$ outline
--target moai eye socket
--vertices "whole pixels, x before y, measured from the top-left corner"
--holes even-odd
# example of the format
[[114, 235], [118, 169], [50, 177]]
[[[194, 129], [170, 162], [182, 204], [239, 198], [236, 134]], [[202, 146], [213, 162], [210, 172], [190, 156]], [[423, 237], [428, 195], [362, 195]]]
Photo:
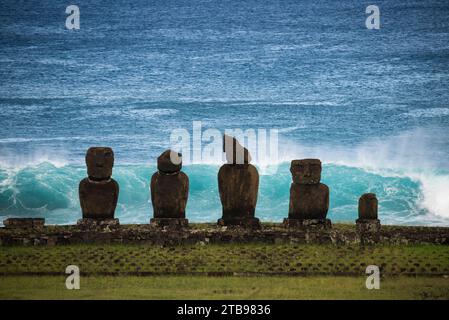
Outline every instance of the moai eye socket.
[[109, 158], [110, 156], [111, 158], [112, 154], [111, 152], [106, 152], [104, 155], [104, 156]]

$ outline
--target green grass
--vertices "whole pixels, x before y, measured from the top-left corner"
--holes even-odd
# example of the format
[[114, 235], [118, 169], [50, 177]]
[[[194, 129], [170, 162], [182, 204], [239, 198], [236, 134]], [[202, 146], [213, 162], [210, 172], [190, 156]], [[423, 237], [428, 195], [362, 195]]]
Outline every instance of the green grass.
[[106, 276], [88, 277], [81, 277], [81, 290], [67, 290], [65, 286], [65, 278], [61, 276], [30, 276], [10, 277], [0, 277], [0, 299], [449, 299], [449, 279], [441, 277], [394, 277], [382, 279], [380, 290], [366, 290], [364, 277], [327, 277], [323, 276], [315, 277], [228, 277], [182, 276], [152, 277], [110, 277]]
[[383, 276], [412, 275], [428, 276], [449, 275], [449, 246], [437, 245], [365, 246], [306, 245], [250, 244], [188, 245], [168, 247], [149, 245], [78, 245], [47, 247], [1, 247], [0, 252], [0, 275], [55, 275], [64, 274], [66, 266], [73, 264], [79, 266], [82, 274], [87, 275], [185, 275], [197, 274], [208, 275], [255, 274], [264, 275], [364, 275], [367, 265], [373, 264], [379, 266]]
[[[438, 245], [362, 246], [254, 244], [186, 245], [167, 247], [151, 245], [85, 245], [18, 247], [0, 247], [0, 299], [302, 299], [449, 299], [449, 246]], [[66, 290], [65, 285], [65, 268], [72, 264], [79, 266], [81, 273], [81, 290]], [[371, 264], [380, 266], [382, 278], [380, 290], [366, 290], [366, 266]]]
[[[223, 227], [219, 226], [215, 223], [189, 223], [188, 228], [191, 230], [195, 230], [208, 231], [220, 229]], [[351, 220], [346, 222], [338, 222], [332, 224], [332, 230], [341, 232], [346, 231], [355, 231], [355, 225]], [[267, 230], [284, 232], [286, 229], [283, 223], [273, 222], [260, 222], [263, 229]], [[392, 226], [386, 225], [381, 226], [387, 230]], [[132, 225], [121, 225], [122, 228], [128, 228]], [[135, 228], [134, 226], [131, 228]], [[399, 228], [403, 228], [402, 226]]]

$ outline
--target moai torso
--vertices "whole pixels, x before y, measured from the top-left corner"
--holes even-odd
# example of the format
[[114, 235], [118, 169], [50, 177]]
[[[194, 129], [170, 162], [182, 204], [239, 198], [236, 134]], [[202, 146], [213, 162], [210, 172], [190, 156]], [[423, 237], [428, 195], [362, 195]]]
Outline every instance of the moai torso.
[[321, 162], [316, 159], [307, 159], [303, 160], [292, 160], [290, 172], [291, 170], [293, 181], [290, 188], [289, 219], [325, 219], [329, 208], [329, 188], [324, 184], [320, 183], [321, 175]]
[[187, 175], [182, 172], [170, 175], [159, 172], [156, 172], [151, 179], [151, 197], [154, 213], [154, 218], [185, 218], [185, 210], [188, 197], [189, 181]]
[[378, 201], [375, 194], [371, 193], [366, 193], [368, 194], [364, 194], [360, 197], [358, 207], [358, 211], [359, 219], [375, 220], [378, 219]]
[[187, 175], [181, 171], [181, 154], [175, 154], [179, 157], [178, 164], [172, 164], [170, 157], [171, 151], [167, 149], [158, 159], [158, 172], [154, 173], [151, 179], [151, 197], [153, 208], [154, 218], [185, 218], [185, 211], [188, 198], [189, 184], [189, 180]]
[[315, 185], [304, 185], [291, 183], [290, 192], [289, 218], [294, 219], [324, 219], [326, 218], [329, 206], [329, 188], [325, 185], [320, 183]]
[[223, 208], [223, 219], [232, 218], [251, 218], [255, 216], [255, 210], [257, 201], [259, 181], [259, 176], [256, 168], [252, 164], [238, 165], [225, 164], [220, 169], [218, 175], [218, 181], [220, 198]]
[[247, 149], [240, 145], [236, 139], [225, 135], [224, 138], [223, 150], [226, 154], [226, 158], [228, 163], [223, 165], [220, 169], [218, 175], [218, 182], [221, 204], [222, 202], [223, 214], [222, 220], [232, 223], [233, 221], [254, 219], [259, 185], [259, 175], [256, 168], [250, 164], [251, 157]]
[[79, 189], [80, 202], [83, 214], [83, 218], [104, 219], [113, 219], [117, 203], [119, 191], [118, 183], [115, 180], [111, 179], [107, 181], [93, 181], [86, 178], [80, 182]]
[[79, 185], [79, 195], [83, 218], [98, 219], [113, 219], [117, 203], [119, 192], [119, 187], [117, 182], [111, 178], [114, 159], [112, 148], [100, 147], [92, 147], [87, 151], [86, 158], [86, 163], [88, 170], [88, 178], [83, 179]]

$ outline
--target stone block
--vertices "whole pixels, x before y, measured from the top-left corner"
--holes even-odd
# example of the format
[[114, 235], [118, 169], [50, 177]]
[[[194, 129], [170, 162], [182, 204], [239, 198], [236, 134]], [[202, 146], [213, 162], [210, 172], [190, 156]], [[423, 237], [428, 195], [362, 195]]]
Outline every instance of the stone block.
[[43, 218], [8, 218], [3, 221], [5, 228], [10, 229], [41, 229], [44, 227], [45, 223], [45, 219]]
[[332, 225], [331, 220], [329, 219], [298, 219], [286, 218], [288, 219], [284, 219], [283, 223], [285, 227], [289, 228], [310, 229], [322, 230], [323, 229], [331, 229]]
[[188, 219], [182, 218], [152, 218], [149, 223], [153, 226], [158, 227], [179, 228], [184, 228], [188, 227]]

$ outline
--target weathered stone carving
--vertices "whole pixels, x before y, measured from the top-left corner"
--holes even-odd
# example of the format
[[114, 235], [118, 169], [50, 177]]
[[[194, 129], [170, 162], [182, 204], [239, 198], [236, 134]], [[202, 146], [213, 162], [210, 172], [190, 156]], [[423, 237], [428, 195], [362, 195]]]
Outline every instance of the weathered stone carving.
[[284, 224], [288, 227], [305, 226], [318, 226], [327, 228], [331, 226], [330, 220], [326, 218], [329, 207], [329, 189], [327, 185], [320, 183], [322, 170], [321, 161], [317, 159], [304, 159], [302, 160], [292, 160], [290, 169], [293, 181], [290, 188], [290, 198], [288, 219], [284, 219]]
[[379, 233], [381, 225], [378, 216], [378, 199], [374, 193], [366, 193], [361, 196], [359, 200], [358, 207], [358, 218], [356, 221], [357, 232], [361, 233]]
[[321, 178], [322, 167], [320, 159], [304, 159], [302, 160], [292, 160], [291, 163], [290, 171], [292, 175], [292, 179], [294, 184], [303, 185], [315, 185], [320, 184]]
[[359, 200], [358, 207], [358, 211], [359, 219], [378, 219], [378, 201], [376, 195], [373, 193], [366, 193], [361, 196]]
[[79, 197], [84, 221], [79, 223], [86, 224], [88, 220], [84, 219], [103, 220], [114, 219], [114, 213], [116, 208], [119, 192], [119, 186], [117, 182], [111, 178], [114, 161], [114, 154], [111, 148], [105, 147], [90, 147], [86, 154], [86, 161], [88, 177], [82, 180], [79, 185]]
[[250, 164], [251, 157], [247, 149], [242, 146], [235, 138], [225, 135], [223, 136], [223, 150], [226, 155], [227, 163], [220, 168], [218, 175], [218, 182], [221, 204], [222, 202], [222, 218], [218, 220], [218, 225], [235, 225], [254, 228], [260, 228], [260, 221], [255, 216], [255, 210], [257, 201], [259, 182], [259, 175], [256, 168]]
[[170, 150], [166, 150], [157, 158], [158, 172], [154, 173], [151, 179], [151, 197], [153, 208], [154, 216], [151, 220], [151, 225], [162, 226], [186, 226], [188, 221], [185, 217], [185, 211], [188, 198], [189, 184], [189, 180], [187, 175], [181, 171], [182, 165], [182, 155]]

